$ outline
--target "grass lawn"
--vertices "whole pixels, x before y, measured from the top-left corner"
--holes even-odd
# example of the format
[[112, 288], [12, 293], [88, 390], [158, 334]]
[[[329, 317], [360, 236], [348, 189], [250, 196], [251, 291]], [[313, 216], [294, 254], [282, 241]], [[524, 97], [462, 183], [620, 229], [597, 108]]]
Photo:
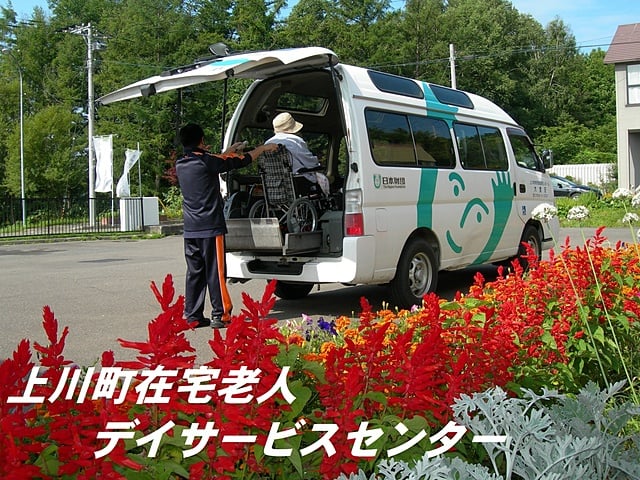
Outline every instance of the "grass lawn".
[[[597, 227], [604, 226], [610, 228], [629, 228], [628, 224], [621, 222], [626, 213], [635, 213], [640, 215], [640, 210], [632, 207], [629, 201], [624, 201], [612, 199], [610, 194], [606, 194], [599, 200], [594, 194], [588, 193], [580, 196], [575, 199], [561, 197], [556, 199], [556, 206], [558, 209], [558, 215], [561, 227]], [[567, 214], [570, 209], [578, 205], [585, 206], [589, 211], [589, 217], [581, 221], [567, 219]]]

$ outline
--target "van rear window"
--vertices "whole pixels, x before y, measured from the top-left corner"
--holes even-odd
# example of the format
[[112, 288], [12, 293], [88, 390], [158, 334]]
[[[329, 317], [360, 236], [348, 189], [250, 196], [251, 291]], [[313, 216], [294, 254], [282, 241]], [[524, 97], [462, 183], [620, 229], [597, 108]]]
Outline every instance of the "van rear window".
[[326, 97], [303, 95], [289, 92], [284, 94], [279, 97], [277, 106], [279, 110], [290, 111], [304, 112], [318, 114], [326, 109], [329, 102]]
[[407, 96], [414, 98], [424, 98], [424, 93], [421, 87], [413, 80], [384, 73], [370, 70], [368, 73], [374, 85], [380, 90], [384, 92]]

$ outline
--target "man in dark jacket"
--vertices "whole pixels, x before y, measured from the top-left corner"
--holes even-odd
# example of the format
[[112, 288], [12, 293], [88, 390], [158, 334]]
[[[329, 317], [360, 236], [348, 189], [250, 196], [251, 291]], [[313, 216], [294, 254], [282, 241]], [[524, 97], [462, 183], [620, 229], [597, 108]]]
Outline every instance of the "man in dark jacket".
[[[243, 143], [234, 144], [221, 154], [213, 155], [205, 149], [203, 128], [195, 124], [187, 124], [178, 132], [184, 149], [184, 156], [176, 160], [176, 172], [183, 196], [184, 250], [187, 269], [186, 275], [184, 316], [195, 328], [207, 326], [214, 328], [224, 328], [229, 319], [232, 306], [230, 296], [226, 287], [224, 251], [224, 236], [227, 232], [223, 209], [224, 203], [220, 190], [219, 174], [248, 165], [265, 151], [277, 150], [277, 145], [262, 145], [246, 153], [242, 153]], [[205, 296], [208, 289], [212, 309], [210, 321], [204, 317]]]

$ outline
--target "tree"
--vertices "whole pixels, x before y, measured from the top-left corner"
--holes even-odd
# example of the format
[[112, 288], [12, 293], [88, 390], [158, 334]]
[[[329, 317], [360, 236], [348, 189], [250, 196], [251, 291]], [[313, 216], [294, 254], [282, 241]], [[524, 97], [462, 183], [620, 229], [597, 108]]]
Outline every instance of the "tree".
[[337, 45], [337, 33], [336, 29], [337, 19], [337, 13], [334, 4], [331, 0], [301, 0], [296, 3], [282, 28], [278, 33], [278, 45], [284, 47], [311, 46], [320, 46], [331, 48]]
[[275, 42], [273, 32], [275, 25], [275, 20], [286, 2], [283, 0], [278, 0], [274, 2], [262, 0], [236, 0], [233, 9], [233, 15], [231, 19], [231, 23], [234, 31], [234, 37], [240, 50], [256, 50], [273, 48]]
[[409, 0], [395, 30], [402, 33], [397, 43], [401, 49], [397, 59], [406, 59], [405, 67], [398, 69], [398, 74], [439, 84], [450, 85], [449, 64], [449, 48], [448, 44], [450, 40], [445, 32], [445, 26], [443, 19], [447, 3], [443, 0]]
[[531, 128], [533, 132], [538, 125], [555, 125], [560, 124], [562, 112], [570, 112], [579, 107], [576, 103], [577, 95], [575, 85], [571, 82], [572, 72], [581, 70], [581, 60], [576, 47], [575, 38], [562, 20], [556, 18], [547, 25], [544, 36], [544, 42], [539, 44], [533, 53], [530, 71], [530, 93], [527, 103], [538, 106], [535, 110], [531, 112]]
[[[70, 168], [85, 169], [75, 181], [86, 185], [86, 166], [88, 96], [87, 41], [67, 28], [91, 23], [93, 29], [95, 98], [130, 83], [180, 65], [185, 65], [209, 56], [208, 45], [224, 41], [232, 51], [318, 45], [333, 49], [342, 61], [445, 85], [450, 84], [449, 43], [455, 45], [457, 86], [493, 99], [529, 131], [554, 147], [557, 161], [589, 161], [607, 158], [615, 151], [615, 106], [613, 66], [602, 63], [603, 51], [580, 55], [570, 30], [559, 17], [544, 27], [530, 16], [519, 13], [508, 0], [409, 0], [398, 10], [390, 0], [298, 0], [288, 16], [282, 17], [286, 0], [49, 0], [50, 17], [37, 7], [28, 22], [18, 22], [11, 4], [0, 8], [0, 45], [12, 48], [24, 75], [24, 116], [29, 132], [25, 139], [25, 154], [32, 151], [38, 162], [50, 156], [56, 165], [64, 165], [63, 159], [75, 159]], [[228, 83], [226, 107], [222, 102], [223, 82], [208, 83], [148, 98], [96, 108], [94, 134], [115, 134], [114, 161], [117, 172], [124, 161], [124, 150], [141, 144], [144, 194], [160, 194], [167, 185], [163, 178], [167, 160], [179, 149], [175, 136], [180, 125], [192, 121], [202, 124], [213, 149], [219, 148], [226, 122], [249, 82], [234, 80]], [[18, 128], [18, 81], [16, 67], [5, 54], [0, 56], [0, 185], [15, 193]], [[53, 180], [31, 171], [36, 189]], [[45, 130], [52, 120], [69, 123], [56, 125], [51, 137]], [[61, 185], [67, 182], [61, 167]]]
[[567, 119], [559, 125], [540, 128], [541, 132], [537, 142], [554, 151], [554, 162], [560, 164], [605, 163], [616, 163], [616, 123], [615, 116], [609, 116], [607, 121], [594, 128], [590, 128], [572, 119]]
[[[97, 26], [107, 38], [107, 48], [101, 52], [95, 77], [97, 97], [142, 78], [158, 74], [170, 67], [190, 63], [198, 56], [207, 51], [190, 25], [196, 14], [193, 10], [183, 10], [183, 2], [177, 0], [131, 0], [112, 9], [111, 15]], [[97, 108], [96, 134], [115, 134], [114, 157], [122, 161], [124, 149], [139, 145], [143, 152], [142, 163], [143, 182], [146, 192], [159, 195], [165, 167], [165, 161], [174, 145], [176, 130], [184, 118], [181, 91]]]
[[[76, 137], [72, 129], [73, 115], [63, 106], [50, 106], [44, 108], [25, 120], [24, 162], [25, 192], [26, 197], [67, 197], [86, 191], [86, 162], [74, 143]], [[5, 184], [10, 194], [20, 197], [19, 131], [15, 130], [9, 137], [7, 145], [9, 150], [7, 158]]]
[[445, 26], [445, 35], [455, 47], [456, 55], [456, 75], [458, 88], [471, 91], [491, 99], [506, 110], [529, 130], [533, 125], [531, 111], [536, 109], [536, 103], [531, 101], [529, 90], [531, 83], [531, 71], [530, 67], [531, 51], [541, 44], [544, 37], [542, 27], [530, 16], [521, 14], [506, 0], [452, 0], [449, 4], [443, 19]]
[[380, 44], [385, 40], [385, 20], [389, 12], [390, 0], [342, 0], [337, 3], [336, 15], [337, 26], [336, 47], [341, 56], [343, 62], [359, 65], [371, 64], [376, 52], [380, 52]]
[[581, 56], [583, 68], [572, 76], [571, 82], [577, 86], [578, 91], [575, 111], [577, 120], [589, 127], [595, 127], [609, 124], [613, 116], [614, 120], [616, 113], [615, 94], [615, 65], [604, 63], [605, 52], [599, 49], [594, 49], [588, 54]]

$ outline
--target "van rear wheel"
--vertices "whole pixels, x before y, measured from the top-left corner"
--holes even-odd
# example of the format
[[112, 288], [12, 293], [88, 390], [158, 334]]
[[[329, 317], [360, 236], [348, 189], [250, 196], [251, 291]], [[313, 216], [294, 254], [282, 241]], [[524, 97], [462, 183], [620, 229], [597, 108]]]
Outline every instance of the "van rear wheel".
[[310, 283], [300, 283], [286, 282], [278, 280], [276, 281], [276, 285], [274, 293], [278, 297], [285, 300], [294, 300], [303, 298], [307, 296], [313, 287], [314, 284]]
[[422, 297], [426, 294], [435, 290], [438, 278], [438, 266], [435, 253], [427, 241], [423, 239], [414, 239], [405, 248], [399, 260], [395, 276], [390, 285], [391, 300], [398, 308], [409, 308], [413, 305], [422, 305]]

